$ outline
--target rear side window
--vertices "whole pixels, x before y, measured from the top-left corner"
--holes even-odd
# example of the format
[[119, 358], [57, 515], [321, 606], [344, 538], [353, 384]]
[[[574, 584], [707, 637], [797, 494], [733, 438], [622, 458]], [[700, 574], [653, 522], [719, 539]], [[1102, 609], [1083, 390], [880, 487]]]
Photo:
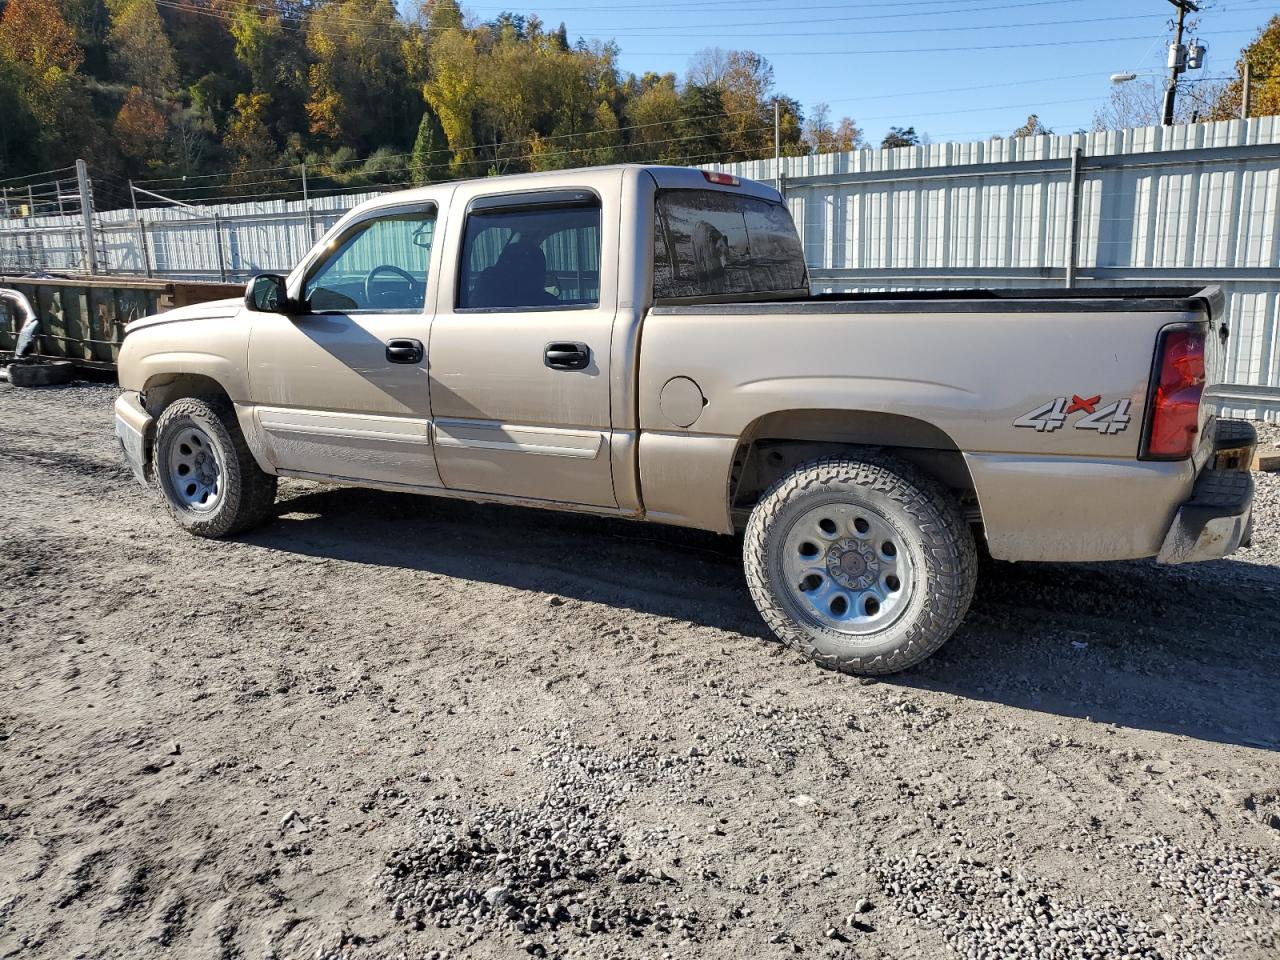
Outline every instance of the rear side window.
[[475, 210], [469, 214], [463, 243], [462, 268], [458, 294], [458, 309], [552, 310], [569, 306], [593, 306], [598, 304], [600, 277], [600, 205], [577, 203], [565, 206], [545, 205], [515, 209]]
[[782, 204], [727, 192], [696, 190], [672, 190], [659, 193], [656, 203], [654, 270], [654, 300], [708, 297], [760, 296], [809, 290], [803, 252], [791, 216]]

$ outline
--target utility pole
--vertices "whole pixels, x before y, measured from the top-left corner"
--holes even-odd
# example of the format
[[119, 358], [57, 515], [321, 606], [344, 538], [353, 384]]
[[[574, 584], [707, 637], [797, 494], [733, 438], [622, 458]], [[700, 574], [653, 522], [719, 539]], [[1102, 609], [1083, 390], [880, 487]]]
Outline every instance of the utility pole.
[[314, 218], [308, 190], [307, 168], [304, 161], [301, 165], [301, 181], [307, 233], [309, 242], [314, 243], [315, 239]]
[[93, 202], [89, 177], [85, 160], [76, 159], [76, 169], [84, 236], [86, 273], [91, 276], [97, 273], [97, 266], [93, 214]]
[[1168, 126], [1173, 124], [1178, 77], [1186, 68], [1185, 52], [1182, 44], [1187, 11], [1198, 12], [1200, 8], [1191, 0], [1169, 0], [1178, 10], [1174, 42], [1171, 48], [1170, 63], [1170, 76], [1163, 101], [1163, 125]]
[[774, 103], [774, 170], [777, 190], [781, 195], [784, 189], [782, 179], [781, 156], [780, 113], [780, 102], [775, 96]]
[[130, 178], [128, 183], [136, 227], [138, 235], [139, 251], [139, 257], [143, 264], [145, 274], [149, 279], [152, 275], [152, 271], [146, 235], [145, 225], [141, 217], [137, 201], [137, 193], [133, 182]]
[[1251, 92], [1251, 67], [1246, 55], [1243, 67], [1241, 108], [1240, 119], [1247, 120], [1249, 115]]

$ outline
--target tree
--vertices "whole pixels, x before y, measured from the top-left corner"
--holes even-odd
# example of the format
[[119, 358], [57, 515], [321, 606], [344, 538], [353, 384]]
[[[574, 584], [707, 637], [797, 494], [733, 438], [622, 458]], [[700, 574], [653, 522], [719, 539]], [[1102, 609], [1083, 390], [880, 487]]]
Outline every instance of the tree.
[[167, 140], [176, 173], [183, 175], [191, 175], [196, 173], [200, 165], [216, 141], [214, 127], [208, 115], [194, 108], [177, 110], [171, 115], [167, 131]]
[[612, 109], [606, 101], [600, 101], [594, 117], [594, 130], [587, 137], [587, 150], [584, 160], [590, 164], [605, 165], [617, 162], [622, 152], [618, 120]]
[[61, 130], [58, 122], [66, 118], [76, 93], [72, 86], [72, 76], [83, 61], [83, 52], [75, 41], [73, 33], [53, 0], [10, 0], [0, 19], [0, 93], [6, 94], [0, 99], [0, 140], [6, 157], [25, 157], [33, 166], [42, 163], [54, 152], [63, 155], [77, 143], [77, 133], [88, 122], [82, 117], [79, 127]]
[[735, 155], [734, 159], [756, 159], [772, 152], [773, 124], [770, 96], [773, 86], [773, 68], [765, 58], [752, 51], [731, 51], [726, 58], [726, 69], [720, 84], [721, 99], [726, 113], [724, 124], [726, 146]]
[[24, 95], [24, 77], [18, 66], [5, 57], [0, 56], [0, 168], [5, 171], [19, 169], [38, 169], [40, 165], [40, 149], [41, 127], [39, 119], [34, 115]]
[[689, 85], [709, 87], [721, 87], [729, 68], [729, 53], [718, 47], [708, 47], [697, 51], [690, 59], [686, 73], [685, 82]]
[[277, 146], [270, 134], [266, 121], [271, 104], [270, 96], [263, 93], [239, 94], [234, 103], [234, 114], [223, 143], [235, 158], [235, 168], [230, 181], [234, 184], [260, 183], [264, 178], [261, 170], [276, 164], [278, 157]]
[[[811, 150], [804, 136], [805, 119], [799, 102], [789, 96], [776, 96], [771, 99], [778, 104], [779, 136], [782, 155], [787, 157], [807, 155]], [[771, 102], [769, 111], [773, 111]]]
[[332, 0], [314, 8], [306, 24], [306, 44], [313, 61], [309, 69], [310, 94], [305, 107], [310, 123], [310, 132], [338, 144], [351, 146], [363, 154], [385, 144], [404, 149], [411, 143], [417, 111], [410, 112], [414, 97], [400, 43], [408, 37], [392, 0]]
[[122, 151], [127, 156], [143, 160], [156, 159], [159, 154], [159, 146], [163, 141], [166, 130], [166, 116], [149, 95], [136, 85], [131, 87], [115, 120], [113, 131]]
[[13, 63], [26, 66], [33, 76], [41, 76], [52, 70], [63, 75], [75, 72], [83, 61], [83, 51], [76, 42], [72, 31], [54, 0], [9, 0], [0, 19], [0, 54]]
[[[464, 177], [473, 169], [475, 143], [472, 124], [474, 110], [478, 102], [479, 52], [474, 38], [460, 26], [443, 27], [433, 35], [430, 45], [430, 76], [423, 88], [424, 97], [438, 118], [453, 153], [450, 166], [451, 174]], [[449, 10], [450, 0], [440, 3], [443, 22], [450, 23], [456, 4]]]
[[723, 159], [726, 151], [721, 120], [724, 113], [723, 101], [718, 87], [687, 83], [679, 96], [679, 106], [682, 118], [678, 126], [679, 140], [674, 146], [670, 158], [670, 162], [695, 163], [715, 162]]
[[248, 72], [251, 87], [268, 94], [275, 85], [276, 67], [279, 43], [284, 29], [280, 15], [251, 0], [229, 0], [230, 14], [229, 21], [231, 34], [235, 41], [235, 56]]
[[725, 50], [715, 47], [702, 49], [691, 58], [686, 75], [686, 87], [714, 88], [719, 94], [724, 114], [720, 121], [723, 144], [729, 159], [756, 159], [771, 153], [773, 140], [772, 93], [774, 72], [767, 59], [757, 53], [747, 50]]
[[439, 119], [431, 108], [427, 106], [420, 121], [410, 160], [409, 171], [414, 183], [419, 185], [446, 179], [452, 159], [448, 143]]
[[903, 128], [894, 126], [890, 129], [881, 142], [881, 149], [888, 149], [920, 145], [921, 141], [913, 126]]
[[1245, 63], [1249, 63], [1251, 74], [1249, 117], [1280, 115], [1280, 15], [1275, 15], [1263, 26], [1253, 41], [1244, 48], [1235, 66], [1236, 76], [1220, 91], [1208, 111], [1207, 119], [1221, 120], [1239, 117], [1243, 92], [1243, 76]]
[[[552, 110], [548, 95], [554, 79], [547, 68], [555, 60], [540, 55], [538, 44], [529, 42], [524, 35], [524, 21], [499, 20], [497, 38], [492, 38], [483, 56], [484, 67], [477, 72], [475, 105], [480, 145], [490, 145], [490, 158], [499, 173], [507, 172], [509, 165], [527, 152], [526, 142], [532, 133], [538, 132], [538, 120]], [[561, 98], [571, 101], [560, 108], [563, 112], [567, 106], [574, 120], [567, 132], [580, 132], [586, 115], [585, 104], [580, 115], [572, 109], [575, 98], [570, 90], [560, 90]]]
[[1044, 126], [1036, 114], [1030, 114], [1024, 124], [1013, 131], [1010, 137], [1017, 139], [1045, 135], [1052, 135], [1053, 131]]
[[829, 106], [825, 103], [820, 103], [815, 106], [812, 114], [804, 129], [804, 140], [813, 153], [849, 152], [864, 147], [863, 133], [849, 116], [842, 118], [836, 127], [831, 125]]
[[638, 91], [627, 100], [625, 118], [630, 129], [630, 159], [640, 162], [662, 162], [678, 155], [678, 131], [682, 114], [680, 97], [677, 93], [675, 76], [669, 73], [660, 76], [652, 73], [646, 75], [637, 85]]
[[112, 64], [121, 76], [135, 87], [152, 95], [163, 95], [177, 86], [178, 74], [173, 49], [165, 32], [154, 0], [117, 0], [108, 4], [111, 10], [111, 27], [108, 35]]
[[[1161, 125], [1163, 120], [1163, 104], [1165, 92], [1165, 81], [1154, 78], [1140, 78], [1136, 80], [1115, 84], [1105, 105], [1094, 112], [1093, 129], [1097, 131]], [[1191, 88], [1200, 84], [1181, 86], [1182, 93], [1175, 101], [1174, 123], [1191, 123], [1194, 117], [1208, 114], [1209, 107], [1197, 98]]]

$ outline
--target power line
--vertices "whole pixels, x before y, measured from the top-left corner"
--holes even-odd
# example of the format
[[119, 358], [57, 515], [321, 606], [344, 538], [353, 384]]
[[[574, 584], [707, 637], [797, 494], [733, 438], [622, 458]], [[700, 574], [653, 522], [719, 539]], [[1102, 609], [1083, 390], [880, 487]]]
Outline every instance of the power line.
[[[863, 23], [876, 20], [962, 15], [967, 16], [978, 12], [1061, 5], [1077, 0], [1020, 0], [1016, 2], [989, 3], [982, 6], [967, 6], [962, 9], [923, 11], [918, 9], [892, 14], [859, 14], [855, 16], [803, 19], [791, 22], [803, 24], [828, 24], [834, 22]], [[397, 18], [392, 21], [358, 18], [328, 10], [324, 15], [326, 21], [379, 27], [398, 26], [406, 30], [430, 33], [458, 29], [453, 26], [439, 26], [425, 25]], [[316, 9], [301, 11], [298, 17], [282, 13], [279, 7], [261, 0], [243, 0], [241, 6], [269, 17], [280, 17], [282, 21], [296, 19], [302, 21]], [[187, 13], [213, 13], [233, 21], [236, 15], [216, 10], [209, 6], [181, 3], [176, 0], [156, 0], [163, 5]], [[777, 27], [776, 21], [694, 24], [688, 26], [720, 32], [727, 27], [754, 26]], [[665, 30], [661, 27], [637, 26], [625, 27], [577, 27], [572, 33], [609, 32], [639, 30]], [[660, 8], [646, 4], [640, 7], [616, 8], [600, 7], [574, 8], [584, 10], [619, 9], [637, 12]], [[962, 0], [935, 0], [934, 6], [941, 2], [955, 7]], [[679, 5], [680, 10], [689, 10], [689, 5]], [[985, 29], [996, 29], [1004, 25], [997, 24]], [[848, 10], [848, 5], [833, 8]], [[900, 7], [904, 4], [881, 4]]]
[[[629, 148], [650, 148], [695, 140], [707, 140], [707, 134], [697, 133], [637, 144], [621, 142], [574, 147], [552, 152], [530, 152], [508, 157], [494, 157], [491, 162], [516, 163], [528, 160], [548, 160], [581, 155], [604, 149], [625, 151]], [[912, 116], [944, 116], [1004, 109], [1018, 109], [1090, 102], [1095, 98], [1085, 97], [1050, 101], [934, 111]], [[196, 197], [184, 195], [181, 202], [199, 205], [214, 201], [226, 202], [237, 199], [250, 198], [258, 199], [278, 198], [299, 193], [296, 189], [266, 193], [244, 193], [229, 195], [208, 194]], [[301, 181], [301, 177], [275, 177], [242, 183], [230, 182], [225, 185], [227, 189], [243, 189], [257, 184], [268, 185]], [[362, 189], [357, 186], [313, 189], [309, 194], [318, 196]], [[364, 185], [373, 188], [413, 182], [410, 178]], [[739, 131], [744, 135], [771, 131], [771, 126], [761, 125]], [[187, 194], [202, 187], [195, 186], [187, 188], [170, 188], [167, 192], [174, 194]], [[887, 114], [862, 118], [866, 121], [893, 119], [896, 115]], [[716, 155], [730, 155], [737, 151], [732, 148], [716, 151]], [[529, 143], [528, 139], [516, 141], [508, 141], [501, 145], [505, 146]], [[573, 136], [601, 136], [600, 130]], [[214, 176], [234, 177], [234, 172], [225, 172]], [[478, 163], [488, 162], [482, 159], [469, 162]], [[641, 159], [629, 162], [648, 162]]]
[[[74, 171], [74, 165], [5, 178], [0, 178], [0, 185], [13, 185], [9, 188], [28, 186], [26, 183], [16, 184], [13, 181], [34, 181], [38, 178], [47, 178], [40, 183], [48, 183], [48, 178], [55, 175]], [[33, 182], [32, 187], [37, 184]]]
[[[919, 90], [844, 98], [824, 101], [826, 104], [897, 99], [946, 93], [968, 92], [1017, 86], [1022, 87], [1038, 84], [1093, 77], [1095, 72], [1003, 81], [997, 83]], [[631, 124], [615, 128], [620, 132], [737, 116], [756, 113], [754, 109], [676, 118], [643, 124]], [[230, 177], [233, 171], [224, 171], [218, 173], [186, 175], [134, 180], [137, 185], [151, 185]], [[461, 150], [475, 151], [527, 142], [529, 138], [458, 148], [445, 147], [430, 151], [423, 155], [455, 154]], [[263, 173], [298, 169], [300, 162], [245, 170], [240, 173]], [[333, 161], [321, 161], [316, 170], [339, 165], [351, 165], [365, 163], [370, 157]], [[559, 140], [598, 135], [601, 131], [586, 131], [574, 133], [544, 136], [541, 140]], [[970, 108], [966, 111], [941, 111], [946, 113], [1031, 107], [1044, 104], [1036, 103]], [[412, 152], [382, 155], [382, 159], [397, 159], [413, 156]], [[858, 122], [892, 118], [871, 116], [854, 119]], [[170, 189], [179, 190], [186, 188], [176, 187]]]
[[[1147, 37], [1129, 36], [1019, 43], [897, 49], [868, 49], [858, 51], [858, 55], [955, 52], [1014, 49], [1075, 45], [1103, 42], [1126, 42]], [[388, 37], [349, 32], [346, 38], [400, 45], [415, 32], [454, 28], [438, 28], [415, 26], [399, 21], [370, 21], [347, 18], [345, 22], [349, 24], [394, 28], [402, 32], [402, 36]], [[204, 7], [188, 6], [172, 0], [155, 0], [158, 6], [209, 17], [227, 22], [235, 22], [236, 16]], [[636, 36], [657, 38], [664, 37], [698, 38], [702, 35], [681, 34], [664, 27], [638, 27], [631, 28], [612, 28], [605, 32], [624, 35], [631, 30], [643, 31]], [[1144, 17], [1116, 17], [1091, 20], [1077, 20], [954, 28], [996, 30], [1006, 26], [1019, 28], [1128, 19], [1148, 19]], [[818, 34], [782, 33], [771, 30], [770, 37], [822, 35], [835, 36], [863, 36], [878, 33], [906, 33], [931, 32], [928, 27], [901, 31], [847, 31], [842, 33], [825, 30]], [[885, 15], [827, 18], [798, 23], [864, 22], [869, 19], [919, 17], [919, 13], [885, 14]], [[841, 56], [853, 55], [848, 51], [785, 51], [760, 54], [771, 57], [800, 55]], [[706, 25], [722, 36], [724, 27], [747, 26], [777, 27], [774, 21], [755, 21], [747, 23]], [[965, 13], [1039, 5], [1049, 0], [1036, 0], [1036, 2], [968, 8]], [[308, 29], [301, 20], [296, 24], [282, 19], [279, 26], [292, 32], [307, 33]], [[630, 51], [631, 55], [660, 56], [679, 52], [664, 50], [660, 51]], [[260, 12], [264, 9], [247, 0], [245, 5]], [[344, 18], [331, 15], [329, 19], [343, 24]], [[266, 8], [277, 15], [275, 8]]]

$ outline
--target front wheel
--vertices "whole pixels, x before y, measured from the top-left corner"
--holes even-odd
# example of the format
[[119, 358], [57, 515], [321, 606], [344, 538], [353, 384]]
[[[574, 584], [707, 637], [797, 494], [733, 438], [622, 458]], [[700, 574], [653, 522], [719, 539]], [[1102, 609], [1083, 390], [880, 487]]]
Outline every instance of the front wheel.
[[194, 535], [211, 538], [227, 536], [257, 525], [268, 517], [275, 500], [277, 477], [261, 471], [248, 448], [230, 403], [217, 398], [188, 398], [177, 400], [164, 410], [157, 423], [155, 445], [155, 477], [173, 519]]
[[887, 454], [869, 451], [856, 457], [823, 459], [802, 464], [767, 491], [750, 516], [744, 542], [744, 565], [751, 594], [765, 621], [780, 639], [823, 666], [854, 674], [875, 675], [899, 671], [926, 659], [951, 636], [967, 612], [976, 581], [977, 557], [973, 537], [953, 499], [944, 488], [906, 462]]

